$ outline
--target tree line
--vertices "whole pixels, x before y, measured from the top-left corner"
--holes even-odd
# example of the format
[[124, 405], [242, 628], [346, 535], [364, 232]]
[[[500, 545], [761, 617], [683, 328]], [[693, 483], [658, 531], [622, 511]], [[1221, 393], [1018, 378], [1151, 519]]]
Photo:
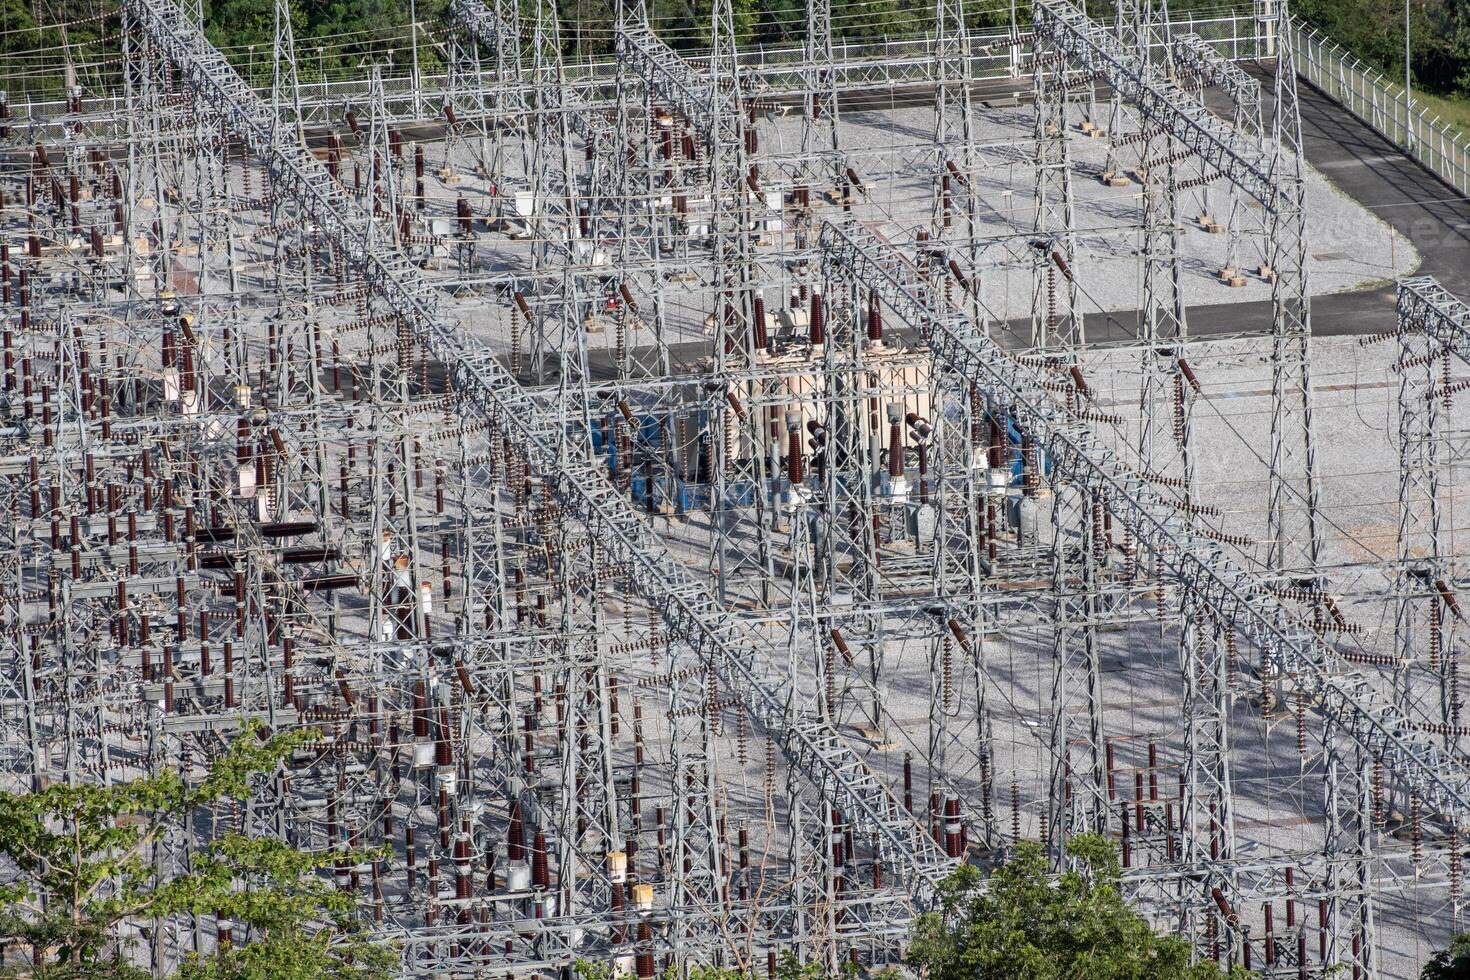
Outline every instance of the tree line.
[[[1470, 98], [1470, 5], [1461, 0], [1408, 0], [1411, 82], [1418, 89], [1441, 95]], [[1405, 0], [1293, 0], [1293, 12], [1365, 61], [1381, 70], [1393, 81], [1403, 80], [1405, 59]]]
[[[448, 24], [447, 0], [292, 0], [299, 75], [307, 81], [360, 71], [366, 61], [389, 61], [404, 67], [416, 56], [427, 71], [439, 66]], [[84, 81], [90, 68], [115, 77], [118, 48], [114, 0], [0, 0], [0, 61], [9, 66], [4, 85], [16, 92], [60, 91], [65, 78], [57, 63], [71, 61]], [[1470, 97], [1470, 4], [1460, 0], [1409, 0], [1411, 71], [1416, 88], [1440, 94]], [[1405, 0], [1292, 0], [1295, 13], [1395, 80], [1403, 77]], [[205, 6], [209, 38], [254, 76], [268, 78], [273, 61], [274, 0], [207, 0]], [[835, 38], [853, 42], [921, 35], [933, 29], [934, 4], [901, 0], [838, 0], [832, 13]], [[732, 0], [734, 26], [744, 45], [798, 43], [807, 36], [807, 4], [802, 0]], [[558, 0], [562, 44], [571, 58], [611, 52], [619, 0]], [[659, 33], [678, 48], [707, 46], [712, 0], [645, 0]], [[1024, 25], [1029, 19], [1029, 0], [964, 0], [968, 23], [975, 29], [1005, 27], [1013, 15]], [[1220, 0], [1172, 0], [1171, 12], [1220, 7]], [[1110, 8], [1106, 0], [1090, 0], [1093, 16], [1106, 17]], [[528, 22], [536, 0], [520, 0]]]

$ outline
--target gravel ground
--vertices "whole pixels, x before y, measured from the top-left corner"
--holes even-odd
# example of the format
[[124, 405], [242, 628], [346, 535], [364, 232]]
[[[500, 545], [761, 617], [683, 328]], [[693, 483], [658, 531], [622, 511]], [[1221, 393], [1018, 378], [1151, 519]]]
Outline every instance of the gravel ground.
[[[1311, 356], [1324, 555], [1331, 589], [1363, 631], [1352, 649], [1373, 653], [1392, 651], [1395, 608], [1384, 561], [1394, 557], [1398, 489], [1395, 344], [1361, 347], [1353, 337], [1316, 341]], [[1192, 343], [1187, 354], [1204, 389], [1192, 416], [1199, 501], [1219, 508], [1218, 529], [1252, 540], [1236, 557], [1249, 564], [1265, 559], [1267, 462], [1270, 449], [1270, 362], [1258, 339]], [[1291, 713], [1267, 712], [1242, 690], [1230, 714], [1239, 857], [1260, 858], [1307, 853], [1321, 848], [1323, 772], [1318, 718], [1301, 753]], [[1006, 837], [1014, 818], [1023, 836], [1039, 837], [1050, 766], [1045, 727], [1051, 689], [1051, 629], [1039, 618], [1047, 603], [1024, 608], [984, 643], [984, 686], [994, 728], [997, 828]], [[1155, 740], [1167, 796], [1186, 734], [1175, 627], [1151, 621], [1145, 596], [1131, 622], [1099, 633], [1106, 737], [1118, 740], [1123, 799], [1132, 799], [1131, 770], [1144, 765], [1147, 742]], [[1013, 242], [985, 241], [979, 255], [984, 304], [995, 320], [1031, 316], [1033, 271], [1026, 243], [1034, 226], [1031, 109], [987, 107], [977, 110], [974, 139], [981, 148], [970, 168], [980, 238], [1017, 235]], [[896, 108], [844, 115], [840, 143], [868, 190], [856, 209], [857, 220], [901, 245], [931, 221], [934, 167], [932, 110]], [[1105, 144], [1073, 128], [1069, 133], [1075, 200], [1076, 262], [1084, 311], [1137, 309], [1141, 296], [1139, 184], [1107, 188], [1097, 178], [1105, 163]], [[1313, 170], [1307, 174], [1308, 276], [1313, 295], [1343, 291], [1412, 270], [1420, 260], [1408, 242]], [[1180, 205], [1185, 299], [1191, 307], [1267, 299], [1271, 285], [1251, 272], [1260, 261], [1259, 211], [1242, 204], [1239, 235], [1207, 233], [1194, 218], [1205, 210], [1223, 222], [1231, 212], [1231, 192], [1217, 181], [1184, 194]], [[879, 692], [892, 727], [868, 761], [897, 780], [905, 750], [921, 753], [930, 742], [931, 659], [939, 638], [932, 625], [893, 616]], [[1389, 886], [1405, 868], [1406, 840], [1380, 840], [1379, 965], [1384, 977], [1409, 977], [1452, 928], [1445, 888]], [[641, 295], [661, 294], [662, 334], [670, 342], [703, 340], [712, 300], [707, 253], [692, 245], [686, 255], [694, 278], [658, 282], [650, 271], [631, 275]], [[1118, 349], [1087, 351], [1081, 362], [1102, 406], [1125, 417], [1112, 436], [1120, 445], [1137, 442], [1138, 354]], [[944, 730], [946, 776], [969, 793], [979, 788], [973, 711], [981, 692], [973, 676], [959, 679]], [[447, 308], [475, 339], [504, 350], [510, 338], [507, 297], [480, 288], [463, 291]], [[531, 267], [531, 247], [497, 232], [480, 232], [469, 278]], [[760, 122], [766, 171], [789, 174], [798, 168], [803, 121], [788, 117]], [[768, 233], [757, 253], [770, 309], [794, 282], [781, 261], [793, 246], [790, 227]], [[719, 763], [736, 796], [760, 811], [761, 753], [743, 765], [727, 744]], [[1443, 492], [1446, 551], [1463, 551], [1466, 493], [1452, 466]], [[467, 176], [452, 185], [430, 180], [430, 194], [447, 214], [461, 193], [480, 211], [489, 203], [483, 181]], [[1233, 242], [1247, 284], [1232, 289], [1217, 280]], [[585, 338], [594, 350], [612, 350], [616, 331], [600, 320]], [[859, 740], [866, 721], [854, 707], [869, 696], [857, 687], [843, 722]], [[1462, 397], [1446, 421], [1462, 441], [1470, 425]], [[621, 242], [603, 241], [610, 269], [625, 258]], [[694, 567], [707, 567], [693, 535], [683, 553]], [[461, 276], [452, 257], [444, 256], [436, 273], [449, 281]], [[553, 303], [528, 291], [539, 314], [560, 317]], [[630, 332], [627, 345], [637, 347], [652, 335], [646, 327]], [[840, 213], [834, 205], [820, 204], [818, 217]], [[1387, 673], [1374, 678], [1381, 691], [1391, 690]], [[683, 265], [681, 244], [667, 265]], [[1259, 924], [1262, 908], [1241, 913]], [[1196, 177], [1185, 163], [1178, 178]]]
[[[967, 263], [980, 271], [982, 306], [991, 320], [1028, 318], [1033, 306], [1033, 253], [1027, 246], [1035, 226], [1033, 114], [1029, 106], [976, 108], [971, 184], [975, 190], [976, 238], [981, 242], [973, 257], [963, 245], [961, 221], [948, 233]], [[854, 214], [865, 226], [898, 244], [910, 243], [918, 229], [931, 227], [937, 158], [933, 149], [934, 112], [925, 107], [899, 107], [844, 114], [838, 134], [842, 151], [866, 187]], [[1075, 260], [1080, 312], [1135, 310], [1142, 305], [1141, 233], [1142, 189], [1136, 182], [1110, 188], [1097, 179], [1106, 163], [1106, 142], [1083, 133], [1076, 118], [1068, 136], [1074, 199]], [[1269, 299], [1271, 287], [1258, 273], [1263, 257], [1263, 211], [1219, 180], [1180, 193], [1178, 222], [1185, 303], [1198, 306]], [[1308, 280], [1312, 295], [1345, 291], [1412, 271], [1420, 259], [1409, 242], [1309, 167], [1307, 174]], [[706, 321], [713, 307], [708, 249], [700, 242], [675, 238], [673, 251], [663, 257], [662, 283], [652, 271], [633, 270], [628, 278], [642, 301], [646, 323], [630, 324], [626, 345], [635, 348], [652, 342], [654, 295], [659, 295], [659, 331], [669, 344], [706, 341]], [[832, 166], [804, 163], [801, 117], [767, 115], [759, 121], [761, 169], [787, 184], [809, 183], [817, 219], [841, 217], [840, 207], [820, 199]], [[470, 282], [532, 267], [531, 246], [496, 231], [479, 231], [470, 268], [462, 272], [458, 253], [444, 254], [435, 262], [445, 280]], [[784, 260], [796, 248], [790, 219], [783, 228], [765, 231], [755, 253], [769, 310], [774, 314], [795, 281]], [[476, 176], [469, 147], [451, 150], [457, 176], [450, 184], [430, 174], [431, 210], [443, 211], [447, 230], [455, 196], [465, 195], [478, 213], [489, 212], [492, 200], [486, 182]], [[502, 348], [509, 346], [508, 304], [493, 294], [482, 304], [468, 304], [464, 325], [478, 339]], [[647, 252], [645, 243], [603, 238], [596, 249], [609, 270]], [[616, 330], [600, 317], [585, 338], [592, 351], [616, 347]], [[1217, 274], [1228, 262], [1241, 271], [1245, 285], [1231, 288]], [[1137, 145], [1120, 150], [1126, 173], [1139, 161]], [[1188, 161], [1178, 166], [1178, 180], [1188, 182], [1201, 175]], [[429, 161], [443, 161], [446, 150], [441, 143], [426, 146]], [[1209, 234], [1197, 219], [1208, 213], [1223, 229]], [[560, 317], [551, 299], [536, 304], [546, 317]], [[500, 193], [507, 196], [525, 181], [513, 175]], [[956, 193], [956, 210], [965, 210], [964, 196]]]

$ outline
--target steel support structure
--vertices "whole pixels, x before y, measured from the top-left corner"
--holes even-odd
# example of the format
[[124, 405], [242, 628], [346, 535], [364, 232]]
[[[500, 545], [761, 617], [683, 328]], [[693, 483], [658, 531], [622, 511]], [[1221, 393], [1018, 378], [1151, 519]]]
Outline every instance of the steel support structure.
[[970, 330], [962, 318], [935, 313], [882, 255], [876, 243], [865, 243], [829, 222], [823, 229], [824, 259], [849, 269], [856, 278], [881, 294], [895, 314], [922, 331], [937, 359], [1009, 407], [1017, 424], [1049, 453], [1053, 467], [1107, 498], [1114, 519], [1130, 527], [1138, 544], [1158, 554], [1170, 578], [1222, 623], [1233, 623], [1238, 637], [1256, 645], [1337, 731], [1383, 765], [1390, 775], [1447, 818], [1458, 823], [1470, 802], [1470, 772], [1392, 704], [1384, 702], [1367, 678], [1338, 661], [1315, 630], [1254, 583], [1253, 577], [1228, 560], [1220, 546], [1202, 537], [1191, 525], [1193, 520], [1167, 504], [1111, 450], [1101, 446], [1085, 424], [1068, 418], [1064, 408], [1055, 403], [1040, 380], [992, 342]]
[[324, 237], [336, 242], [371, 291], [395, 309], [424, 348], [445, 366], [463, 409], [485, 419], [522, 453], [564, 509], [603, 540], [608, 558], [655, 607], [670, 632], [687, 639], [760, 727], [774, 738], [793, 766], [811, 778], [862, 832], [880, 842], [886, 864], [895, 869], [915, 902], [925, 904], [949, 865], [923, 829], [904, 814], [887, 788], [836, 734], [815, 719], [790, 715], [785, 679], [771, 676], [768, 665], [780, 662], [764, 640], [721, 609], [704, 585], [681, 567], [619, 496], [581, 457], [587, 433], [568, 425], [568, 420], [536, 410], [519, 385], [490, 353], [469, 348], [439, 312], [433, 289], [404, 258], [364, 233], [372, 218], [350, 200], [302, 145], [274, 138], [270, 111], [193, 25], [168, 0], [128, 0], [124, 10], [176, 66], [196, 99], [221, 114], [228, 129], [267, 165], [275, 181], [295, 197]]
[[[1201, 164], [1260, 203], [1267, 215], [1268, 258], [1260, 273], [1272, 284], [1273, 319], [1272, 446], [1268, 473], [1269, 563], [1278, 572], [1315, 569], [1320, 548], [1308, 371], [1310, 311], [1305, 273], [1305, 223], [1300, 121], [1288, 34], [1278, 31], [1274, 116], [1265, 147], [1222, 121], [1186, 93], [1157, 66], [1144, 61], [1066, 0], [1043, 0], [1034, 7], [1036, 38], [1059, 54], [1059, 64], [1087, 76], [1096, 75], [1137, 110], [1145, 126], [1157, 128], [1200, 159]], [[1285, 23], [1285, 3], [1277, 10], [1278, 23]]]

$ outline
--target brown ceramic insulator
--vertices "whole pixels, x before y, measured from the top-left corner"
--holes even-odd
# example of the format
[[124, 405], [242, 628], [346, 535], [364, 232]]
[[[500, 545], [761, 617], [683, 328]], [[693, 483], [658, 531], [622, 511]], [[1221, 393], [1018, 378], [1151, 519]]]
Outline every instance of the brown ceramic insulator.
[[901, 427], [896, 419], [891, 421], [889, 427], [888, 472], [889, 476], [895, 479], [901, 478], [904, 474], [903, 440]]
[[550, 887], [549, 866], [545, 833], [539, 830], [534, 833], [532, 849], [532, 883], [535, 887], [544, 889]]

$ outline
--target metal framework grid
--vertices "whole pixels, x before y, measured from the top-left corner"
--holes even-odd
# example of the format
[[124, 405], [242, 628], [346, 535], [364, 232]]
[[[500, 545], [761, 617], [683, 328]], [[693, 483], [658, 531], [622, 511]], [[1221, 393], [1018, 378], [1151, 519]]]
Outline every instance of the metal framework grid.
[[[236, 827], [322, 850], [385, 844], [389, 857], [334, 871], [407, 974], [558, 976], [584, 958], [641, 978], [712, 962], [774, 972], [778, 956], [869, 970], [901, 963], [909, 928], [959, 861], [990, 866], [1030, 838], [1062, 869], [1073, 833], [1100, 832], [1120, 844], [1128, 897], [1157, 924], [1188, 937], [1199, 955], [1281, 976], [1394, 975], [1380, 935], [1403, 927], [1385, 896], [1410, 896], [1447, 928], [1461, 909], [1460, 832], [1470, 801], [1458, 676], [1462, 635], [1452, 485], [1468, 448], [1454, 411], [1470, 352], [1470, 311], [1431, 280], [1403, 281], [1393, 340], [1399, 521], [1393, 558], [1347, 565], [1326, 562], [1313, 433], [1306, 210], [1292, 38], [1283, 3], [1259, 3], [1224, 40], [1177, 29], [1153, 3], [1122, 4], [1106, 26], [1064, 0], [1037, 2], [1033, 24], [979, 45], [961, 4], [936, 3], [937, 35], [916, 54], [834, 54], [832, 5], [811, 4], [803, 49], [763, 72], [738, 48], [729, 0], [714, 5], [706, 56], [684, 57], [631, 5], [615, 28], [618, 60], [598, 73], [569, 70], [556, 6], [454, 0], [445, 76], [400, 84], [375, 67], [345, 96], [312, 94], [285, 0], [278, 1], [269, 92], [258, 93], [173, 0], [122, 0], [119, 92], [1, 118], [4, 342], [2, 775], [8, 789], [128, 777], [170, 766], [195, 779], [244, 717], [321, 734], [249, 798], [176, 828], [154, 858], [180, 867], [215, 828]], [[1188, 336], [1180, 210], [1187, 193], [1212, 186], [1229, 197], [1225, 276], [1254, 254], [1273, 309], [1264, 528], [1236, 519], [1198, 478], [1199, 431], [1217, 412], [1198, 369], [1213, 348]], [[1134, 185], [1143, 301], [1136, 344], [1089, 346], [1078, 268], [1096, 257], [1076, 218], [1082, 134], [1107, 137], [1105, 184]], [[1307, 832], [1279, 843], [1259, 831], [1272, 789], [1254, 773], [1278, 722], [1295, 728], [1293, 799]], [[158, 971], [228, 936], [229, 923], [184, 915], [148, 932], [138, 951]], [[890, 87], [890, 110], [933, 114], [916, 150], [870, 149], [862, 102], [877, 79]], [[1030, 344], [1007, 344], [991, 284], [1015, 275], [1030, 281]], [[996, 234], [995, 160], [1023, 161], [1035, 204]], [[1029, 92], [1035, 125], [996, 140], [980, 100]], [[1139, 691], [1117, 662], [1162, 691], [1164, 723], [1129, 717]], [[1098, 389], [1107, 369], [1138, 411], [1126, 420]]]

